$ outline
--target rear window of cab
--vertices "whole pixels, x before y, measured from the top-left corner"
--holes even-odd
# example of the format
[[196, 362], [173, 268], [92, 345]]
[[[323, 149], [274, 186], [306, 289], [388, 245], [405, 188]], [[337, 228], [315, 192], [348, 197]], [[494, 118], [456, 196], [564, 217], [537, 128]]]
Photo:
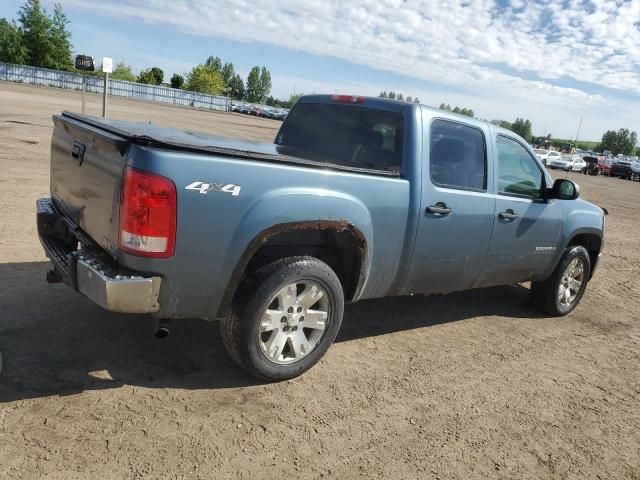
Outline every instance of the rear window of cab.
[[283, 153], [315, 161], [324, 162], [351, 167], [399, 172], [402, 165], [403, 117], [401, 113], [349, 105], [313, 103], [298, 103], [289, 113], [274, 143], [284, 148], [278, 150]]

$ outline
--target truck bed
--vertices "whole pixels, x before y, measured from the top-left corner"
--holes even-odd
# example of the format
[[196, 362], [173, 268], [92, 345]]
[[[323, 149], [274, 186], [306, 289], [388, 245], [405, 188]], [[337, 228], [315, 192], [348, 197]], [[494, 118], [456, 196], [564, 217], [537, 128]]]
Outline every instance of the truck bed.
[[165, 149], [199, 153], [207, 153], [236, 158], [241, 158], [307, 166], [314, 168], [330, 168], [345, 171], [395, 177], [399, 176], [399, 171], [361, 168], [311, 160], [283, 153], [287, 149], [273, 143], [259, 142], [237, 139], [188, 130], [161, 127], [154, 124], [102, 118], [65, 111], [59, 116], [54, 116], [54, 123], [63, 122], [67, 119], [71, 119], [99, 129], [119, 137], [123, 140], [132, 144]]

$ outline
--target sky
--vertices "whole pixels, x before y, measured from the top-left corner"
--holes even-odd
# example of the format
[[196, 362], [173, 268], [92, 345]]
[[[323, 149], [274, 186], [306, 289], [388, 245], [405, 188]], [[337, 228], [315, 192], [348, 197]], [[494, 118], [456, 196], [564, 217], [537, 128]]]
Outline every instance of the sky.
[[[342, 93], [371, 95], [390, 90], [420, 98], [422, 103], [436, 106], [443, 102], [473, 109], [477, 118], [514, 120], [517, 116], [531, 119], [534, 134], [576, 138], [581, 118], [580, 140], [599, 140], [605, 130], [623, 128], [640, 129], [640, 0], [543, 0], [538, 2], [518, 0], [59, 0], [67, 15], [75, 52], [126, 61], [136, 71], [157, 65], [164, 70], [166, 80], [174, 73], [183, 74], [212, 54], [232, 63], [244, 78], [253, 65], [266, 66], [272, 74], [272, 95], [285, 99], [292, 93]], [[0, 17], [14, 18], [23, 0], [0, 0]], [[53, 0], [41, 0], [50, 12], [53, 8]]]

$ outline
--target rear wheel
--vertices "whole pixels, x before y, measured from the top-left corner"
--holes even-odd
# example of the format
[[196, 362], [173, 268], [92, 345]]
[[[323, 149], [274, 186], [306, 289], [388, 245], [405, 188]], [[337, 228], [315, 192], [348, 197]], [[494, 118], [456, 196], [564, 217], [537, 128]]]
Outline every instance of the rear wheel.
[[552, 274], [547, 280], [540, 282], [532, 282], [531, 289], [532, 302], [536, 307], [553, 316], [564, 316], [571, 312], [579, 303], [583, 295], [590, 276], [590, 258], [587, 250], [581, 246], [573, 246], [567, 248], [560, 262]]
[[269, 264], [251, 276], [236, 297], [231, 314], [221, 322], [221, 333], [225, 347], [234, 360], [248, 372], [262, 380], [284, 380], [298, 376], [317, 363], [333, 342], [341, 325], [344, 303], [342, 286], [334, 271], [323, 262], [313, 257], [290, 257]]

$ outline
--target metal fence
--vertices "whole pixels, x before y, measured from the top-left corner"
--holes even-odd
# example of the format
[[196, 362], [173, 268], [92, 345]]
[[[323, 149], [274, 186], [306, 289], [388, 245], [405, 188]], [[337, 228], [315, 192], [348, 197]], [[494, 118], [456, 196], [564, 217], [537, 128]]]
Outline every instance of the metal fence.
[[[209, 109], [226, 111], [230, 109], [231, 103], [228, 97], [204, 94], [161, 86], [150, 85], [118, 80], [109, 79], [108, 91], [109, 95], [129, 98], [139, 100], [164, 103]], [[21, 65], [8, 64], [0, 62], [0, 80], [35, 85], [39, 85], [80, 91], [82, 87], [82, 74]], [[88, 92], [103, 94], [104, 88], [104, 78], [86, 75], [86, 88]]]

